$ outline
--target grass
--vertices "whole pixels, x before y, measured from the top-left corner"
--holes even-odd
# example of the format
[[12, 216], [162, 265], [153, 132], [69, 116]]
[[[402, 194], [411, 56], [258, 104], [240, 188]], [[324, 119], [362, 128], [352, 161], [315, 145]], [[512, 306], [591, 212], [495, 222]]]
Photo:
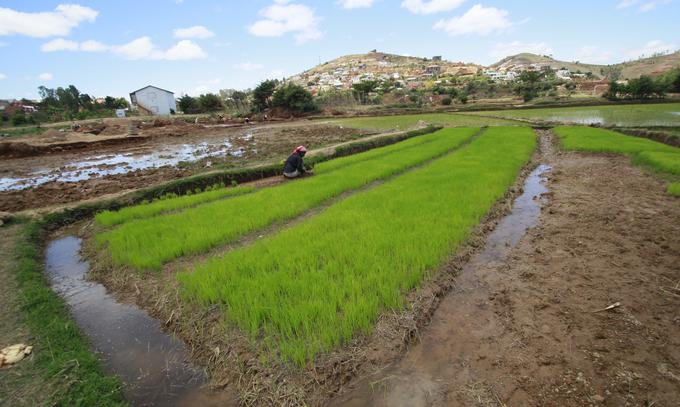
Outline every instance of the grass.
[[[114, 264], [131, 266], [140, 270], [159, 269], [163, 263], [182, 256], [205, 252], [218, 245], [230, 242], [245, 234], [268, 226], [276, 222], [292, 218], [344, 192], [358, 188], [377, 180], [383, 179], [457, 148], [479, 131], [476, 127], [438, 130], [433, 141], [400, 150], [369, 160], [356, 162], [357, 157], [346, 157], [348, 164], [340, 171], [334, 171], [264, 189], [248, 194], [204, 204], [181, 212], [127, 222], [112, 230], [101, 233], [96, 237], [99, 244], [107, 245]], [[367, 153], [376, 154], [376, 150], [372, 150]], [[395, 148], [396, 144], [386, 148]]]
[[413, 127], [417, 125], [419, 121], [423, 121], [433, 124], [447, 126], [473, 126], [478, 127], [485, 126], [508, 125], [515, 125], [519, 123], [502, 119], [443, 113], [432, 113], [430, 114], [400, 115], [350, 118], [333, 120], [334, 124], [335, 123], [354, 128], [377, 129], [405, 129]]
[[668, 185], [667, 192], [668, 194], [673, 196], [680, 197], [680, 182], [676, 182]]
[[226, 318], [254, 339], [258, 338], [281, 358], [302, 365], [321, 353], [348, 342], [357, 335], [370, 333], [379, 314], [389, 309], [402, 309], [405, 304], [405, 293], [415, 288], [445, 261], [469, 236], [472, 230], [512, 183], [535, 149], [535, 136], [530, 128], [492, 128], [468, 145], [427, 165], [367, 191], [352, 196], [326, 209], [322, 213], [295, 226], [214, 259], [178, 275], [186, 299], [206, 305], [222, 304]]
[[[33, 338], [30, 344], [34, 346], [31, 375], [41, 375], [50, 386], [49, 391], [53, 391], [51, 405], [64, 406], [126, 406], [120, 390], [121, 384], [118, 379], [104, 375], [98, 359], [89, 349], [88, 345], [75, 324], [71, 319], [67, 308], [64, 303], [50, 288], [43, 275], [41, 253], [38, 249], [40, 244], [41, 226], [37, 223], [24, 224], [16, 249], [17, 266], [15, 271], [18, 287], [21, 310]], [[48, 389], [35, 389], [39, 391], [48, 391]]]
[[118, 211], [105, 211], [97, 214], [95, 218], [98, 224], [105, 227], [109, 227], [136, 219], [149, 218], [164, 213], [192, 207], [201, 204], [217, 200], [252, 192], [255, 188], [247, 186], [243, 186], [232, 188], [226, 188], [223, 186], [218, 185], [205, 191], [181, 196], [170, 193], [157, 200], [150, 202], [146, 202], [133, 206], [124, 208]]
[[473, 113], [482, 116], [491, 116], [511, 118], [520, 118], [585, 124], [598, 123], [627, 127], [654, 126], [680, 126], [680, 103], [649, 104], [631, 104], [577, 107], [526, 109], [504, 110], [479, 112]]

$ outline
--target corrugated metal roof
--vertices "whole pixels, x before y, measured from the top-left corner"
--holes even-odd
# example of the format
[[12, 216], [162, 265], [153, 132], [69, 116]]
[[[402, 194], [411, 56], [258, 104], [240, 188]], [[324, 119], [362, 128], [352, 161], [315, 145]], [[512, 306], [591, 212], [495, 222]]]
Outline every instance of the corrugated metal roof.
[[144, 87], [134, 91], [129, 94], [132, 94], [136, 93], [142, 90], [150, 87], [164, 91], [170, 93], [174, 95], [174, 92], [173, 92], [157, 87], [158, 86], [148, 85]]

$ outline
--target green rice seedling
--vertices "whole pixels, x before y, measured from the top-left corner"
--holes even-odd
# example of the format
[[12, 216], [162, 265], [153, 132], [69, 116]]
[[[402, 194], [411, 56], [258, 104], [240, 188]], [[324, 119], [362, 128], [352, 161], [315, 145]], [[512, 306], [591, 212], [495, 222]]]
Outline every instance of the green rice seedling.
[[158, 200], [124, 208], [117, 211], [104, 211], [97, 214], [95, 218], [97, 223], [102, 226], [108, 227], [120, 224], [131, 220], [152, 217], [164, 213], [192, 207], [201, 204], [217, 200], [252, 192], [255, 188], [247, 186], [228, 188], [223, 187], [217, 188], [212, 188], [204, 192], [192, 193], [190, 192], [183, 196], [178, 196], [174, 194], [169, 194]]
[[245, 234], [268, 226], [275, 222], [290, 219], [346, 191], [356, 189], [374, 181], [383, 179], [446, 153], [460, 146], [478, 132], [478, 128], [441, 129], [432, 141], [400, 150], [368, 160], [350, 163], [341, 170], [323, 173], [307, 178], [256, 191], [252, 193], [201, 205], [180, 212], [127, 222], [112, 230], [101, 233], [96, 237], [99, 244], [107, 244], [113, 263], [132, 266], [138, 269], [159, 269], [163, 263], [182, 256], [205, 252], [216, 246], [232, 241]]
[[559, 137], [564, 148], [568, 150], [620, 153], [632, 156], [644, 151], [652, 151], [674, 153], [680, 153], [680, 149], [663, 144], [658, 142], [643, 138], [626, 135], [609, 130], [588, 127], [576, 126], [561, 126], [554, 129], [555, 132]]
[[327, 208], [318, 215], [247, 246], [212, 259], [178, 275], [186, 300], [195, 301], [206, 306], [218, 304], [223, 307], [225, 318], [284, 360], [303, 366], [318, 354], [348, 342], [357, 335], [370, 333], [380, 313], [405, 307], [405, 294], [427, 278], [467, 239], [474, 228], [512, 183], [535, 149], [535, 136], [530, 128], [491, 128], [463, 148], [369, 190], [358, 193]]
[[680, 197], [680, 182], [675, 182], [670, 184], [669, 184], [667, 188], [667, 193], [673, 196]]
[[417, 125], [419, 121], [446, 126], [480, 126], [517, 125], [518, 122], [502, 119], [478, 116], [454, 114], [448, 113], [431, 113], [429, 114], [421, 114], [399, 115], [348, 118], [334, 120], [335, 123], [354, 128], [381, 129], [406, 129]]
[[676, 152], [669, 152], [647, 151], [641, 152], [635, 156], [634, 161], [636, 164], [645, 165], [650, 167], [657, 171], [676, 175], [680, 175], [680, 149]]
[[441, 137], [441, 133], [437, 132], [431, 133], [414, 137], [383, 147], [372, 149], [364, 152], [330, 160], [321, 162], [314, 166], [314, 173], [319, 174], [329, 172], [340, 168], [344, 168], [352, 164], [384, 156], [389, 154], [416, 146], [431, 142]]

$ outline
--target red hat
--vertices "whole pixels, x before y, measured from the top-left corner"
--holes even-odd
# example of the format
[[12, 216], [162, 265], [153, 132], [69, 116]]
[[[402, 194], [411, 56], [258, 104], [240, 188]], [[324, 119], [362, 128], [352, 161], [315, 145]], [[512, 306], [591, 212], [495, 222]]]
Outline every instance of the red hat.
[[301, 146], [296, 147], [293, 151], [293, 153], [298, 153], [302, 152], [306, 153], [307, 151], [306, 147], [301, 145]]

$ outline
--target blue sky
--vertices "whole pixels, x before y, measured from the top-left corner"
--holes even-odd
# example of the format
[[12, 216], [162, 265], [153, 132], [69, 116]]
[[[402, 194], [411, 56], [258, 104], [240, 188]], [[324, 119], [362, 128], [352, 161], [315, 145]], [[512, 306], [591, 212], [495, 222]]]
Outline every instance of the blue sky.
[[0, 98], [37, 98], [37, 86], [54, 87], [75, 84], [81, 91], [97, 96], [109, 95], [124, 96], [135, 89], [152, 84], [180, 93], [198, 94], [225, 88], [247, 88], [266, 78], [289, 76], [341, 55], [367, 52], [372, 49], [405, 55], [422, 56], [442, 55], [449, 60], [489, 64], [507, 55], [525, 51], [552, 55], [559, 59], [596, 63], [614, 63], [661, 51], [680, 49], [680, 6], [678, 0], [617, 0], [553, 2], [458, 0], [281, 0], [219, 1], [209, 0], [103, 1], [2, 1], [0, 5]]

